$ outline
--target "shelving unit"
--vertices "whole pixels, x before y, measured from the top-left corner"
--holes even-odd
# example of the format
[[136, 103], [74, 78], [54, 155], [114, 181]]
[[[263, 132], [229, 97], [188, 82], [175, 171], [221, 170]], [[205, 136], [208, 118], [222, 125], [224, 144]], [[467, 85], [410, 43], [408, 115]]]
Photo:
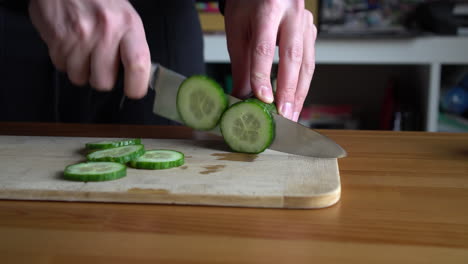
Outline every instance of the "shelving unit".
[[[423, 104], [425, 112], [424, 125], [425, 131], [437, 132], [438, 107], [440, 92], [442, 65], [468, 65], [468, 37], [452, 37], [426, 36], [428, 37], [375, 39], [369, 38], [355, 39], [347, 38], [343, 39], [319, 38], [316, 43], [316, 64], [343, 65], [409, 65], [422, 66], [419, 79], [422, 83], [424, 98]], [[229, 56], [226, 45], [226, 39], [224, 35], [204, 35], [204, 54], [206, 63], [229, 63]], [[279, 61], [276, 53], [275, 62]]]

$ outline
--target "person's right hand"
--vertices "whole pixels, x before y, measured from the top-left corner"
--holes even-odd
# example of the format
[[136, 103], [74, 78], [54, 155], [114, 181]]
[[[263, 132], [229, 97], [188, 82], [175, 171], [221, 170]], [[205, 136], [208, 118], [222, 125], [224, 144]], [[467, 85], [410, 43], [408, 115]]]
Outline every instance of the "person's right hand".
[[91, 86], [100, 91], [108, 91], [112, 89], [116, 81], [121, 59], [124, 66], [125, 74], [124, 79], [125, 93], [128, 97], [136, 99], [143, 97], [147, 92], [151, 63], [150, 54], [142, 22], [138, 14], [127, 0], [31, 0], [29, 7], [30, 18], [48, 47], [51, 59], [57, 69], [67, 73], [70, 80], [77, 85], [84, 85], [89, 82]]

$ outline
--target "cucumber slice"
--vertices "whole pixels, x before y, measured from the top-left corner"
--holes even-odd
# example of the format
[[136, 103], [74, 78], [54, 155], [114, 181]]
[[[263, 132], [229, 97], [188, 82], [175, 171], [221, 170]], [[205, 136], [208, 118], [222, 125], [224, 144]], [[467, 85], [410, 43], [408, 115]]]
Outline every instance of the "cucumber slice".
[[69, 180], [78, 181], [105, 181], [117, 179], [121, 178], [126, 176], [126, 166], [122, 164], [113, 162], [88, 162], [84, 163], [80, 163], [67, 166], [64, 171], [64, 178]]
[[267, 108], [256, 102], [247, 100], [233, 104], [222, 116], [220, 124], [221, 131], [225, 141], [233, 151], [247, 153], [260, 153], [270, 146], [274, 139], [275, 135], [275, 125], [273, 117], [269, 110]]
[[129, 162], [129, 166], [140, 169], [150, 169], [155, 170], [162, 169], [166, 169], [180, 166], [184, 164], [184, 154], [180, 152], [171, 150], [166, 150], [160, 149], [162, 150], [150, 150], [146, 151], [143, 155]]
[[221, 86], [213, 80], [205, 76], [195, 75], [184, 80], [179, 88], [177, 98], [177, 109], [182, 119], [186, 125], [197, 130], [209, 130], [215, 127], [218, 123], [222, 114], [228, 106], [228, 100]]
[[129, 145], [131, 146], [126, 146], [108, 149], [100, 150], [94, 152], [87, 155], [87, 159], [90, 161], [110, 161], [122, 163], [125, 163], [138, 157], [144, 154], [144, 145]]
[[102, 149], [106, 149], [113, 148], [130, 145], [134, 145], [141, 144], [141, 139], [137, 138], [133, 139], [129, 139], [115, 140], [108, 140], [95, 142], [91, 142], [86, 144], [86, 148], [91, 150]]

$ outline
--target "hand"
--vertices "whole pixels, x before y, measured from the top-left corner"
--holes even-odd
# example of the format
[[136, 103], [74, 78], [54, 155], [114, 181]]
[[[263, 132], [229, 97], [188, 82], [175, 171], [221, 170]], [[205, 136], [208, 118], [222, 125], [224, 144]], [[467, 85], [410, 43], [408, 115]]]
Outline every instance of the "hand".
[[233, 95], [241, 98], [247, 96], [253, 91], [257, 98], [270, 104], [274, 99], [270, 81], [270, 73], [273, 62], [276, 43], [279, 43], [279, 69], [277, 81], [276, 103], [280, 114], [287, 118], [297, 121], [305, 99], [307, 95], [315, 67], [315, 49], [316, 29], [313, 23], [313, 15], [305, 9], [303, 0], [227, 0], [225, 8], [225, 22], [228, 48], [231, 60], [234, 85]]
[[29, 7], [29, 12], [33, 23], [46, 43], [53, 63], [59, 70], [67, 73], [70, 80], [77, 85], [84, 85], [89, 82], [96, 89], [102, 91], [108, 91], [112, 89], [116, 81], [119, 65], [121, 60], [124, 66], [125, 73], [124, 90], [128, 97], [137, 99], [143, 97], [147, 91], [151, 65], [150, 54], [142, 22], [139, 16], [127, 0], [31, 0]]

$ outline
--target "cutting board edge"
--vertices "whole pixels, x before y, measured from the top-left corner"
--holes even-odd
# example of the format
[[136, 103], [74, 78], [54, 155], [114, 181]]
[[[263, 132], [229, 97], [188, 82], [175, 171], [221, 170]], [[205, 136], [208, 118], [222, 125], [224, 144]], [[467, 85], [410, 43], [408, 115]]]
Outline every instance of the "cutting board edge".
[[213, 206], [246, 207], [268, 208], [301, 209], [317, 209], [329, 207], [337, 203], [340, 198], [340, 187], [338, 190], [324, 194], [306, 197], [282, 196], [263, 196], [263, 197], [224, 195], [226, 196], [212, 195], [181, 194], [141, 193], [119, 192], [68, 192], [64, 196], [63, 191], [43, 190], [4, 190], [0, 191], [0, 200], [17, 200], [40, 201], [82, 202], [141, 204], [162, 204]]
[[325, 193], [319, 195], [309, 196], [284, 196], [283, 208], [300, 209], [317, 209], [329, 207], [334, 205], [340, 201], [341, 195], [341, 186], [339, 185], [335, 190]]

